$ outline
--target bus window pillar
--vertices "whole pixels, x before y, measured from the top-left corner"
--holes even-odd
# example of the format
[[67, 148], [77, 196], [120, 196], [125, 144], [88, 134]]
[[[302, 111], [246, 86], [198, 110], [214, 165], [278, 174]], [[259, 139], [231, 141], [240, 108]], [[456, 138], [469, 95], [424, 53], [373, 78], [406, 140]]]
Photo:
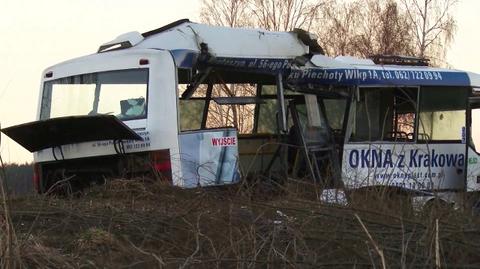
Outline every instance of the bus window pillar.
[[277, 116], [277, 127], [279, 131], [279, 134], [283, 133], [283, 134], [287, 133], [287, 122], [286, 115], [285, 102], [284, 95], [283, 78], [281, 73], [276, 74], [277, 94], [277, 101], [278, 105]]

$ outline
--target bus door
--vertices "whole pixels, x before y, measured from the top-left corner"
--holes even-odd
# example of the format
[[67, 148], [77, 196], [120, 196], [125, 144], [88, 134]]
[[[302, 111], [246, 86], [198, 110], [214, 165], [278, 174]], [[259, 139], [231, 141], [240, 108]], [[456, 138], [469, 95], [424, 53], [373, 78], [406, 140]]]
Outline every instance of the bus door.
[[315, 182], [322, 184], [325, 188], [340, 187], [340, 159], [339, 154], [343, 145], [344, 121], [347, 108], [348, 99], [344, 97], [327, 97], [320, 95], [306, 94], [291, 101], [289, 106], [292, 117], [293, 125], [290, 129], [289, 134], [289, 144], [294, 145], [290, 147], [288, 154], [289, 168], [291, 174], [296, 177], [300, 177], [311, 176]]

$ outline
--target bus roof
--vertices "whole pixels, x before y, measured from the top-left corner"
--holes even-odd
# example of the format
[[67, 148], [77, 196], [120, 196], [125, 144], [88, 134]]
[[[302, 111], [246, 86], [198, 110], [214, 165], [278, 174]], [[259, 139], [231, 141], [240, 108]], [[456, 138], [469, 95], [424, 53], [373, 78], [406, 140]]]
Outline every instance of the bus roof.
[[[346, 56], [333, 58], [322, 55], [314, 36], [307, 32], [299, 30], [288, 32], [275, 32], [258, 29], [233, 28], [200, 24], [184, 19], [145, 33], [131, 32], [122, 35], [111, 41], [101, 45], [97, 53], [108, 54], [112, 51], [125, 50], [125, 52], [134, 50], [155, 49], [168, 50], [172, 55], [178, 68], [195, 68], [199, 58], [202, 53], [201, 43], [208, 45], [208, 54], [214, 57], [208, 64], [221, 69], [250, 73], [273, 74], [281, 73], [285, 75], [289, 84], [300, 85], [310, 84], [325, 85], [366, 85], [431, 86], [465, 86], [480, 87], [480, 75], [473, 73], [450, 69], [435, 68], [426, 66], [393, 65], [375, 64], [373, 60]], [[72, 60], [75, 61], [87, 58], [82, 57]]]
[[265, 58], [291, 58], [309, 53], [310, 49], [298, 36], [296, 32], [278, 32], [268, 31], [261, 29], [235, 28], [200, 24], [184, 19], [170, 24], [155, 30], [141, 34], [137, 32], [132, 32], [124, 34], [111, 41], [100, 46], [99, 52], [120, 46], [135, 48], [160, 49], [173, 51], [178, 50], [185, 50], [199, 53], [201, 49], [199, 44], [203, 43], [208, 44], [208, 48], [210, 53], [224, 57], [242, 57]]

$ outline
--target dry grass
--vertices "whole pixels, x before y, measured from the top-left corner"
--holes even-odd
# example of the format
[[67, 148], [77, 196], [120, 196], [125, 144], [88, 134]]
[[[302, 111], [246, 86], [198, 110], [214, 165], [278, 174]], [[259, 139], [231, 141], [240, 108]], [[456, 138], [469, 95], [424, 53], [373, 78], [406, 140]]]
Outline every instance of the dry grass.
[[226, 188], [185, 190], [157, 183], [128, 180], [114, 180], [103, 186], [97, 186], [81, 197], [29, 197], [11, 201], [11, 216], [19, 255], [15, 259], [15, 267], [34, 268], [257, 268], [420, 268], [429, 267], [460, 268], [480, 266], [480, 258], [477, 252], [480, 246], [480, 231], [479, 220], [461, 212], [451, 211], [440, 214], [416, 214], [395, 206], [402, 203], [386, 203], [383, 207], [373, 193], [361, 202], [357, 197], [356, 206], [339, 206], [323, 204], [316, 199], [318, 192], [315, 187], [294, 183], [287, 183], [280, 192], [271, 192], [272, 188], [258, 187], [254, 191], [247, 186]]

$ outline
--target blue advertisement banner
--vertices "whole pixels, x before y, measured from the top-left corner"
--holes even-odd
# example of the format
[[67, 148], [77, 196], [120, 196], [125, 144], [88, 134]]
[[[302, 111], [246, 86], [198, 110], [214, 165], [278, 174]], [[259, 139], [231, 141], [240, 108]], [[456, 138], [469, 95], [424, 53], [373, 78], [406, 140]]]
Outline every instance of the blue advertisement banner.
[[[236, 70], [240, 72], [247, 72], [276, 75], [280, 73], [286, 77], [286, 83], [293, 85], [342, 85], [347, 86], [378, 85], [387, 86], [391, 85], [406, 86], [471, 86], [470, 79], [467, 73], [453, 70], [441, 69], [436, 69], [428, 67], [396, 66], [383, 66], [379, 65], [370, 67], [368, 66], [345, 68], [300, 67], [292, 66], [293, 59], [259, 58], [248, 58], [218, 57], [212, 60], [208, 64], [212, 66]], [[194, 67], [197, 57], [197, 53], [189, 50], [175, 50], [171, 51], [178, 68], [190, 68]]]

